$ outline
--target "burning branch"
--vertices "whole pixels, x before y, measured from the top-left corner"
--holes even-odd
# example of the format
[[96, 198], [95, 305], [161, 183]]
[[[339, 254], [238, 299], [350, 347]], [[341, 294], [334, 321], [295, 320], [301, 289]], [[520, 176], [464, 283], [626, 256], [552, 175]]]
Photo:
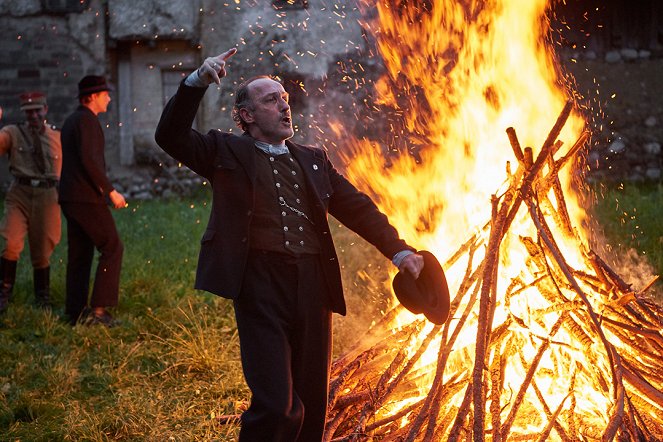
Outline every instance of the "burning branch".
[[[405, 312], [399, 305], [371, 330], [371, 344], [361, 343], [333, 364], [326, 441], [376, 440], [391, 441], [466, 440], [483, 441], [488, 434], [493, 442], [512, 440], [575, 440], [580, 433], [587, 440], [657, 440], [654, 435], [663, 433], [663, 374], [659, 362], [663, 353], [663, 309], [646, 301], [575, 234], [558, 174], [586, 144], [589, 134], [584, 131], [567, 152], [555, 160], [562, 147], [558, 137], [573, 107], [567, 102], [534, 160], [531, 148], [522, 148], [513, 127], [506, 130], [517, 164], [517, 170], [509, 176], [509, 186], [500, 197], [493, 196], [491, 220], [446, 260], [445, 269], [467, 263], [451, 303], [450, 320], [440, 327], [416, 320], [393, 331], [393, 318]], [[532, 225], [535, 237], [520, 236], [520, 243], [526, 250], [524, 263], [534, 276], [515, 275], [504, 292], [499, 290], [500, 262], [506, 240], [511, 241], [513, 220], [524, 215]], [[574, 241], [588, 269], [576, 269], [563, 255], [569, 241]], [[537, 293], [550, 304], [542, 308], [523, 307], [523, 299]], [[572, 359], [582, 353], [586, 362]], [[429, 355], [437, 347], [436, 357]]]

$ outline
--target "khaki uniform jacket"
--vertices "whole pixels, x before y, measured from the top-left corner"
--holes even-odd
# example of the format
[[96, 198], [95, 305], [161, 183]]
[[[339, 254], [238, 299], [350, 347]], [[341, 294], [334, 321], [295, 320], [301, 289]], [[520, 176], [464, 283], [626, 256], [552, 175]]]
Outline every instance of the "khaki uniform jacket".
[[16, 177], [47, 179], [57, 181], [60, 176], [62, 165], [62, 150], [60, 140], [60, 131], [53, 129], [50, 125], [46, 125], [44, 132], [40, 136], [46, 169], [43, 174], [36, 169], [33, 157], [33, 142], [30, 129], [26, 122], [16, 125], [8, 125], [0, 130], [0, 156], [8, 153], [9, 161], [9, 169], [11, 174]]

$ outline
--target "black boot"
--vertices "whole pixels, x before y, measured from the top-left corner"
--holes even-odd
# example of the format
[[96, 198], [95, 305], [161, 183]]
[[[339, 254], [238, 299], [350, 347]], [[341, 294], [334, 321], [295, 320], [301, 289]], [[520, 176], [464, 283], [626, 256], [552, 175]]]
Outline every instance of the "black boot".
[[39, 269], [35, 268], [33, 275], [35, 298], [36, 305], [41, 308], [51, 308], [50, 291], [50, 267], [46, 267]]
[[4, 258], [0, 258], [0, 277], [2, 280], [0, 283], [0, 313], [4, 312], [8, 307], [9, 301], [12, 295], [14, 285], [16, 276], [17, 261], [11, 261]]

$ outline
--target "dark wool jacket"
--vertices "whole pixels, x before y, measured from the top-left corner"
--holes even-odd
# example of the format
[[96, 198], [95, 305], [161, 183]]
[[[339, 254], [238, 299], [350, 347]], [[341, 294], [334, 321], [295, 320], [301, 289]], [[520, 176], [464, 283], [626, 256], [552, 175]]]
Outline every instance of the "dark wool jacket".
[[[253, 210], [256, 176], [256, 153], [255, 140], [246, 134], [239, 136], [215, 130], [202, 134], [190, 128], [206, 88], [187, 87], [182, 81], [177, 92], [166, 105], [156, 131], [155, 141], [171, 156], [208, 180], [212, 184], [213, 198], [210, 218], [201, 245], [195, 287], [233, 300], [239, 295], [251, 242], [249, 234]], [[324, 150], [288, 142], [287, 146], [304, 171], [308, 188], [313, 221], [319, 240], [324, 273], [333, 311], [344, 315], [346, 311], [338, 262], [327, 219], [329, 213], [376, 247], [389, 259], [400, 250], [415, 250], [406, 244], [368, 196], [360, 192], [335, 169]]]
[[81, 105], [66, 119], [61, 131], [62, 152], [63, 160], [59, 189], [59, 202], [74, 202], [107, 204], [107, 196], [114, 189], [106, 174], [106, 166], [104, 154], [105, 142], [104, 134], [100, 123], [96, 115], [85, 106]]

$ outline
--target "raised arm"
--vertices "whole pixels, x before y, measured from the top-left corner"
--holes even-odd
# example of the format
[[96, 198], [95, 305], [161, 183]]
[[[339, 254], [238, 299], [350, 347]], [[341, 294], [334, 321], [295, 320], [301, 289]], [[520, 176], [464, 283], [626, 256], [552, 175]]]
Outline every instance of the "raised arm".
[[158, 145], [167, 153], [203, 177], [209, 178], [213, 169], [212, 159], [215, 153], [215, 143], [211, 136], [202, 134], [191, 128], [201, 100], [207, 90], [207, 86], [213, 82], [219, 83], [226, 74], [226, 60], [236, 53], [237, 49], [233, 48], [217, 56], [206, 58], [199, 68], [187, 77], [180, 85], [176, 93], [168, 102], [163, 112], [155, 133], [155, 139]]
[[208, 85], [212, 83], [220, 84], [220, 80], [227, 75], [225, 68], [226, 61], [230, 58], [237, 52], [237, 48], [232, 48], [227, 51], [214, 57], [209, 57], [205, 59], [202, 65], [198, 68], [196, 72], [199, 78]]

